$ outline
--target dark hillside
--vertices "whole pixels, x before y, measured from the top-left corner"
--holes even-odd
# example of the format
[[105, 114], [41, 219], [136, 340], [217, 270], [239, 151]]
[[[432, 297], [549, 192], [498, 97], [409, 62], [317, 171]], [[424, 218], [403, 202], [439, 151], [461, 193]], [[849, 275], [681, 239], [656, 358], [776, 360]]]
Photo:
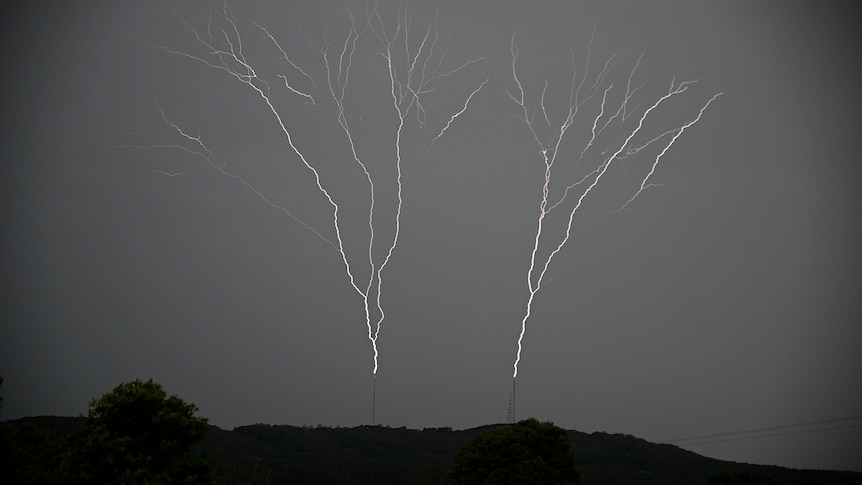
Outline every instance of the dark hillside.
[[799, 470], [774, 466], [754, 465], [718, 460], [702, 456], [673, 445], [652, 443], [629, 435], [598, 432], [589, 434], [576, 431], [569, 431], [573, 451], [583, 474], [583, 484], [609, 484], [630, 483], [653, 484], [705, 484], [711, 476], [721, 472], [741, 472], [773, 479], [778, 483], [793, 484], [801, 483], [812, 484], [862, 484], [862, 473], [829, 471]]
[[[235, 428], [231, 431], [213, 427], [199, 447], [215, 455], [217, 484], [316, 484], [333, 483], [356, 484], [443, 484], [459, 448], [480, 433], [500, 425], [491, 425], [465, 430], [438, 428], [418, 430], [380, 426], [338, 427], [305, 427], [257, 424]], [[629, 435], [568, 431], [583, 484], [706, 484], [710, 477], [723, 471], [767, 479], [761, 483], [802, 484], [862, 484], [862, 473], [830, 471], [797, 470], [779, 467], [742, 464], [708, 458], [672, 445], [652, 443]], [[0, 483], [48, 483], [54, 464], [50, 462], [64, 443], [66, 436], [76, 428], [81, 418], [42, 416], [0, 422]], [[23, 482], [15, 477], [31, 477]]]
[[[236, 428], [233, 432], [216, 430], [206, 439], [205, 446], [217, 453], [213, 447], [216, 436], [233, 443], [245, 442], [243, 450], [221, 455], [223, 475], [228, 480], [230, 470], [245, 472], [244, 479], [271, 480], [265, 483], [443, 483], [458, 449], [475, 436], [498, 425], [456, 431], [446, 428], [417, 430], [376, 426], [348, 428], [276, 426], [258, 424]], [[815, 471], [796, 470], [778, 467], [741, 464], [708, 458], [672, 445], [656, 444], [628, 435], [569, 431], [572, 447], [585, 484], [608, 484], [631, 483], [654, 484], [705, 484], [716, 472], [735, 471], [771, 478], [780, 483], [862, 484], [862, 474], [850, 472]], [[223, 483], [242, 483], [240, 479]]]

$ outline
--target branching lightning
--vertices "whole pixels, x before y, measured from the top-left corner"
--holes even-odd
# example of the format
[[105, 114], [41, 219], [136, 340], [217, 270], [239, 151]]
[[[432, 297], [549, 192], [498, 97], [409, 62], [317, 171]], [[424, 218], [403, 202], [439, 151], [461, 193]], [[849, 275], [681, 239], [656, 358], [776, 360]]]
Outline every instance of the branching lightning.
[[[632, 81], [643, 57], [638, 57], [631, 70], [625, 83], [625, 91], [620, 93], [608, 79], [612, 69], [623, 60], [619, 54], [610, 55], [596, 75], [590, 72], [592, 44], [595, 36], [595, 28], [589, 40], [582, 74], [578, 75], [572, 51], [572, 74], [567, 111], [563, 119], [555, 125], [547, 111], [548, 81], [544, 81], [538, 102], [549, 136], [541, 139], [536, 123], [535, 106], [528, 105], [523, 84], [517, 69], [519, 51], [514, 35], [511, 41], [512, 75], [516, 88], [515, 94], [507, 92], [518, 108], [519, 116], [539, 149], [539, 153], [544, 166], [544, 176], [535, 233], [527, 273], [528, 295], [517, 341], [517, 351], [513, 366], [513, 387], [512, 394], [514, 400], [514, 381], [517, 377], [523, 349], [523, 342], [535, 300], [552, 261], [570, 239], [575, 218], [585, 200], [606, 176], [613, 162], [639, 154], [652, 145], [663, 145], [635, 192], [617, 211], [625, 209], [646, 189], [656, 185], [651, 180], [662, 158], [685, 130], [698, 122], [707, 108], [721, 93], [713, 95], [700, 109], [696, 117], [676, 128], [668, 130], [644, 142], [637, 143], [636, 139], [643, 136], [644, 126], [654, 117], [653, 113], [669, 100], [686, 92], [696, 81], [672, 82], [667, 93], [660, 96], [638, 115], [640, 103], [632, 108], [629, 103], [642, 86], [632, 87]], [[593, 113], [588, 120], [586, 142], [581, 150], [568, 158], [575, 166], [585, 160], [596, 159], [596, 165], [584, 175], [565, 187], [560, 195], [552, 198], [551, 185], [554, 165], [560, 155], [560, 147], [581, 109], [591, 109]], [[545, 232], [546, 218], [555, 209], [569, 206], [564, 235], [554, 242], [551, 235]], [[619, 128], [624, 135], [596, 155], [596, 143], [611, 125]], [[543, 243], [552, 248], [544, 258], [538, 256]], [[573, 204], [567, 204], [569, 198], [576, 190], [580, 191]], [[638, 122], [632, 126], [625, 122], [633, 115]]]
[[[483, 58], [472, 59], [445, 73], [438, 74], [451, 44], [451, 35], [446, 43], [444, 52], [436, 59], [436, 63], [429, 72], [428, 66], [435, 59], [434, 52], [440, 38], [440, 10], [438, 5], [434, 19], [429, 22], [418, 48], [412, 55], [409, 37], [413, 15], [406, 9], [400, 10], [394, 30], [388, 29], [376, 3], [367, 17], [367, 27], [377, 41], [378, 54], [385, 60], [389, 82], [388, 89], [392, 104], [398, 119], [398, 124], [395, 135], [395, 144], [397, 199], [394, 236], [383, 260], [376, 269], [376, 303], [379, 317], [372, 331], [369, 320], [369, 337], [375, 349], [374, 375], [377, 370], [377, 355], [376, 344], [385, 316], [382, 301], [383, 272], [390, 260], [397, 245], [401, 227], [401, 216], [403, 205], [402, 162], [402, 134], [411, 109], [415, 110], [417, 124], [424, 129], [427, 112], [421, 96], [433, 90], [433, 84], [441, 79], [452, 75], [477, 62]], [[470, 101], [486, 83], [487, 79], [468, 95], [463, 108], [452, 116], [449, 123], [465, 111]], [[399, 66], [395, 52], [401, 44], [402, 37], [405, 62]], [[446, 132], [448, 124], [434, 140]]]
[[[279, 53], [286, 69], [272, 77], [261, 75], [246, 55], [250, 46], [226, 0], [217, 16], [211, 10], [205, 29], [200, 29], [186, 21], [182, 21], [195, 42], [192, 50], [157, 47], [169, 54], [192, 60], [233, 78], [258, 99], [263, 109], [271, 116], [293, 152], [312, 177], [316, 187], [331, 209], [331, 220], [335, 237], [327, 238], [310, 224], [293, 215], [286, 207], [276, 204], [260, 190], [219, 161], [200, 136], [191, 135], [168, 117], [161, 106], [157, 105], [163, 121], [178, 139], [178, 143], [160, 143], [145, 137], [147, 144], [120, 145], [127, 148], [180, 150], [205, 162], [203, 166], [212, 168], [250, 190], [271, 207], [277, 209], [310, 231], [338, 252], [351, 286], [362, 299], [368, 338], [373, 352], [372, 375], [375, 379], [375, 393], [379, 354], [377, 343], [385, 317], [383, 295], [384, 273], [398, 245], [402, 222], [403, 194], [402, 166], [404, 154], [403, 135], [406, 126], [414, 122], [420, 130], [425, 128], [430, 106], [427, 96], [443, 81], [452, 80], [484, 59], [480, 56], [449, 67], [447, 59], [455, 30], [448, 31], [438, 5], [427, 25], [421, 28], [416, 25], [416, 13], [402, 6], [393, 17], [384, 15], [374, 0], [363, 10], [346, 10], [349, 23], [343, 41], [330, 42], [328, 29], [319, 50], [323, 73], [315, 81], [313, 70], [294, 61], [276, 35], [265, 26], [255, 22], [253, 31], [261, 35], [253, 40], [273, 46]], [[349, 149], [349, 157], [361, 171], [368, 191], [367, 239], [360, 243], [369, 268], [367, 276], [358, 275], [349, 247], [357, 244], [344, 232], [338, 199], [330, 190], [313, 157], [300, 140], [296, 140], [284, 109], [272, 96], [272, 89], [281, 86], [294, 102], [309, 105], [331, 102], [335, 109], [336, 119]], [[381, 70], [381, 94], [390, 100], [396, 127], [391, 134], [396, 190], [395, 212], [390, 222], [394, 227], [392, 238], [381, 248], [378, 239], [380, 226], [375, 173], [366, 157], [360, 153], [349, 115], [349, 95], [363, 96], [351, 87], [350, 80], [356, 51], [367, 45], [384, 61], [367, 68]], [[467, 93], [460, 109], [449, 116], [449, 120], [432, 140], [437, 141], [468, 108], [470, 102], [487, 83], [487, 79]], [[159, 173], [172, 177], [186, 175], [201, 167], [196, 166], [186, 170]], [[372, 399], [372, 422], [374, 417], [376, 394]], [[417, 38], [413, 30], [422, 32]]]
[[[213, 169], [255, 194], [258, 198], [308, 230], [338, 253], [349, 283], [362, 300], [367, 334], [372, 352], [372, 423], [375, 419], [376, 381], [379, 365], [378, 340], [385, 320], [384, 277], [400, 240], [404, 202], [403, 166], [409, 138], [408, 126], [427, 134], [428, 148], [447, 136], [489, 82], [488, 77], [459, 92], [456, 107], [443, 114], [430, 114], [434, 94], [442, 82], [454, 80], [486, 59], [479, 56], [449, 65], [447, 59], [457, 27], [451, 30], [439, 4], [424, 24], [410, 7], [400, 6], [394, 15], [384, 14], [375, 0], [370, 0], [365, 8], [345, 9], [349, 21], [341, 39], [330, 41], [328, 28], [320, 46], [306, 40], [319, 52], [320, 69], [287, 54], [294, 49], [263, 25], [254, 21], [245, 35], [226, 1], [214, 16], [212, 10], [204, 29], [182, 20], [193, 41], [191, 50], [157, 47], [170, 55], [187, 59], [234, 79], [272, 120], [331, 211], [326, 217], [333, 229], [324, 231], [301, 219], [216, 157], [202, 136], [172, 120], [157, 102], [160, 118], [177, 142], [162, 143], [136, 134], [145, 142], [119, 145], [124, 148], [178, 150], [200, 161], [202, 165], [176, 171], [154, 170], [168, 177], [186, 176], [202, 168]], [[580, 72], [570, 47], [572, 71], [564, 92], [563, 111], [548, 109], [556, 96], [554, 84], [547, 79], [536, 85], [535, 95], [528, 96], [530, 83], [518, 73], [519, 49], [514, 35], [510, 43], [512, 91], [506, 91], [536, 148], [544, 169], [534, 233], [526, 277], [528, 293], [517, 339], [510, 412], [514, 421], [515, 389], [528, 322], [552, 261], [571, 239], [575, 218], [594, 189], [609, 177], [611, 167], [642, 157], [651, 158], [639, 175], [639, 184], [615, 212], [627, 210], [645, 190], [661, 184], [652, 181], [664, 156], [688, 128], [696, 124], [720, 93], [708, 97], [695, 116], [673, 128], [656, 130], [656, 113], [672, 99], [684, 96], [697, 81], [671, 81], [668, 91], [648, 101], [634, 99], [644, 88], [634, 81], [643, 56], [631, 61], [618, 52], [597, 63], [592, 58], [596, 29], [592, 30]], [[360, 216], [368, 231], [366, 238], [346, 233], [342, 219], [343, 200], [331, 188], [311, 147], [315, 144], [295, 136], [297, 120], [286, 115], [297, 105], [320, 106], [334, 106], [337, 136], [345, 142], [345, 159], [362, 173], [360, 185], [367, 188], [367, 210]], [[367, 59], [356, 53], [368, 47], [374, 55], [368, 69], [381, 74], [376, 81], [389, 117], [385, 160], [372, 160], [358, 140], [366, 110], [352, 98], [365, 95], [350, 82], [355, 61]], [[246, 54], [256, 42], [277, 56], [280, 72], [262, 75]], [[557, 159], [581, 171], [559, 184]], [[384, 196], [380, 165], [394, 183], [394, 196]], [[631, 67], [616, 83], [611, 82], [612, 73], [624, 62]], [[582, 141], [573, 151], [564, 140]], [[388, 202], [395, 210], [383, 210]]]

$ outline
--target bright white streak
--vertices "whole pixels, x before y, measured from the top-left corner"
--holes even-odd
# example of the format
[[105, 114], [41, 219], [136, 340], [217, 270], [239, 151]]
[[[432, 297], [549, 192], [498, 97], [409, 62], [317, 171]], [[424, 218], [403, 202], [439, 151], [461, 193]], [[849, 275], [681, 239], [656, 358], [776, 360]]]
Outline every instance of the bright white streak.
[[[235, 20], [226, 2], [222, 9], [224, 29], [214, 28], [211, 14], [205, 33], [184, 22], [199, 44], [208, 52], [203, 56], [162, 47], [168, 53], [201, 62], [211, 68], [226, 72], [258, 94], [277, 121], [292, 150], [314, 176], [317, 187], [333, 208], [332, 219], [337, 239], [336, 245], [283, 208], [272, 203], [259, 191], [239, 177], [229, 173], [222, 166], [217, 166], [222, 173], [238, 180], [270, 205], [279, 208], [311, 230], [339, 252], [351, 285], [363, 300], [368, 335], [373, 351], [373, 376], [378, 372], [378, 351], [377, 342], [385, 315], [382, 298], [383, 273], [390, 261], [399, 241], [403, 203], [402, 164], [402, 134], [411, 109], [416, 109], [416, 119], [421, 129], [425, 124], [426, 109], [421, 98], [434, 90], [431, 84], [445, 77], [451, 77], [484, 58], [472, 59], [442, 74], [437, 74], [450, 47], [451, 34], [442, 53], [434, 54], [440, 38], [440, 7], [430, 22], [416, 52], [411, 52], [409, 38], [412, 20], [406, 9], [400, 9], [394, 29], [389, 32], [377, 8], [377, 3], [373, 2], [373, 12], [366, 11], [367, 24], [359, 30], [353, 12], [349, 10], [350, 28], [335, 56], [331, 56], [326, 39], [320, 49], [326, 70], [326, 84], [337, 109], [337, 120], [347, 139], [353, 159], [361, 169], [369, 186], [368, 236], [367, 259], [370, 269], [367, 283], [356, 278], [342, 236], [338, 204], [328, 191], [316, 168], [294, 142], [292, 135], [270, 97], [270, 87], [267, 81], [259, 77], [243, 53], [243, 41]], [[388, 88], [398, 119], [398, 126], [395, 132], [395, 165], [397, 189], [397, 206], [394, 217], [394, 235], [382, 261], [375, 254], [376, 205], [374, 181], [370, 170], [358, 153], [345, 108], [345, 95], [348, 89], [352, 62], [358, 38], [369, 30], [378, 40], [384, 51], [379, 53], [386, 60], [389, 77]], [[285, 61], [315, 87], [314, 79], [304, 70], [291, 60], [274, 35], [261, 25], [253, 23], [278, 50]], [[315, 97], [293, 85], [285, 74], [276, 74], [288, 91], [302, 98], [305, 104], [316, 104]], [[453, 120], [467, 109], [470, 100], [487, 81], [469, 95], [463, 108], [453, 116]], [[379, 318], [372, 324], [371, 298], [374, 298]], [[200, 141], [173, 125], [177, 132], [188, 139]], [[399, 42], [402, 34], [404, 38], [403, 48]]]
[[[411, 109], [416, 109], [416, 120], [420, 129], [424, 129], [426, 109], [422, 103], [421, 96], [432, 91], [431, 84], [445, 77], [453, 75], [483, 58], [469, 60], [458, 67], [441, 75], [435, 74], [448, 51], [449, 44], [439, 57], [437, 66], [429, 75], [426, 68], [434, 55], [434, 50], [440, 37], [439, 32], [439, 4], [434, 19], [430, 21], [423, 38], [416, 52], [411, 56], [409, 44], [409, 33], [413, 17], [405, 10], [398, 15], [398, 22], [393, 32], [388, 34], [383, 20], [375, 4], [373, 16], [369, 15], [367, 27], [377, 39], [382, 50], [379, 54], [386, 62], [389, 79], [389, 92], [393, 106], [398, 118], [398, 126], [395, 133], [395, 145], [397, 200], [394, 235], [385, 257], [376, 272], [376, 304], [379, 317], [373, 330], [369, 324], [369, 337], [375, 350], [374, 365], [374, 375], [377, 371], [377, 341], [386, 315], [383, 308], [382, 295], [383, 273], [397, 246], [400, 234], [403, 203], [402, 160], [402, 136], [407, 117]], [[404, 35], [404, 49], [406, 66], [400, 70], [394, 61], [393, 47], [397, 46], [401, 35]], [[470, 99], [487, 83], [487, 79], [468, 96], [463, 108], [451, 118], [453, 120], [467, 109]], [[417, 69], [421, 62], [421, 69]]]
[[[336, 250], [338, 249], [334, 243], [325, 237], [316, 229], [290, 212], [286, 207], [276, 204], [242, 177], [227, 170], [224, 163], [218, 163], [210, 149], [205, 145], [200, 136], [193, 136], [188, 134], [168, 118], [163, 108], [156, 103], [162, 119], [165, 124], [178, 133], [181, 137], [193, 142], [199, 146], [201, 151], [191, 149], [183, 145], [171, 145], [159, 144], [145, 137], [142, 137], [151, 143], [147, 145], [115, 145], [114, 148], [130, 148], [142, 150], [160, 149], [184, 151], [190, 155], [201, 158], [209, 165], [224, 175], [238, 182], [252, 192], [267, 205], [278, 210], [313, 233], [321, 240]], [[201, 167], [193, 167], [179, 172], [168, 172], [160, 170], [153, 170], [153, 172], [170, 177], [185, 175]]]
[[[406, 108], [402, 108], [401, 101], [395, 91], [397, 86], [401, 85], [397, 79], [396, 69], [393, 65], [392, 47], [399, 35], [403, 25], [405, 38], [405, 45], [407, 45], [408, 25], [399, 23], [393, 38], [387, 38], [384, 23], [377, 10], [376, 17], [380, 24], [380, 33], [369, 25], [372, 31], [386, 50], [380, 54], [386, 59], [390, 83], [390, 93], [393, 105], [398, 116], [398, 126], [395, 139], [396, 159], [397, 205], [395, 219], [395, 232], [385, 258], [377, 270], [377, 295], [376, 302], [379, 316], [373, 334], [370, 322], [368, 327], [369, 337], [373, 344], [375, 353], [374, 360], [374, 374], [376, 375], [378, 363], [376, 345], [385, 315], [382, 303], [382, 274], [392, 255], [397, 245], [401, 226], [400, 220], [403, 204], [403, 192], [401, 162], [401, 137], [406, 115], [415, 102], [417, 109], [417, 118], [421, 107], [418, 101], [418, 95], [411, 89], [410, 84], [413, 70], [428, 37], [432, 24], [429, 23], [428, 29], [420, 47], [412, 61], [407, 75], [406, 86], [413, 94]], [[419, 122], [421, 127], [422, 123], [420, 118]]]
[[714, 95], [700, 110], [696, 118], [690, 121], [678, 129], [677, 133], [673, 136], [671, 140], [657, 156], [648, 173], [642, 181], [640, 186], [634, 195], [621, 207], [614, 212], [618, 212], [623, 210], [632, 202], [647, 188], [656, 184], [648, 184], [648, 182], [654, 173], [661, 159], [664, 155], [687, 128], [699, 121], [704, 112], [711, 103], [724, 92], [721, 92]]
[[[671, 97], [685, 92], [694, 81], [683, 82], [675, 87], [673, 81], [668, 93], [661, 97], [642, 114], [637, 125], [628, 135], [619, 147], [595, 169], [573, 184], [568, 186], [558, 202], [548, 207], [551, 172], [562, 138], [572, 123], [579, 106], [594, 95], [606, 76], [617, 55], [611, 56], [591, 87], [587, 91], [585, 100], [579, 100], [581, 90], [589, 73], [589, 45], [585, 70], [578, 88], [574, 88], [575, 78], [573, 73], [572, 89], [568, 116], [560, 126], [558, 138], [552, 137], [548, 145], [539, 139], [533, 125], [534, 117], [528, 114], [523, 86], [517, 75], [516, 64], [518, 52], [513, 35], [511, 48], [513, 77], [519, 92], [519, 98], [507, 93], [523, 110], [523, 120], [540, 148], [545, 167], [545, 173], [536, 232], [527, 277], [529, 293], [517, 343], [517, 352], [513, 367], [513, 380], [517, 377], [527, 324], [532, 312], [532, 305], [552, 260], [562, 249], [570, 238], [574, 218], [584, 200], [605, 175], [612, 161], [637, 152], [671, 132], [676, 133], [658, 156], [635, 194], [623, 207], [624, 208], [646, 188], [653, 184], [647, 185], [661, 158], [684, 130], [698, 121], [705, 110], [721, 93], [713, 96], [701, 109], [697, 117], [680, 128], [666, 132], [635, 149], [627, 149], [628, 145], [641, 130], [650, 113]], [[570, 189], [587, 181], [594, 177], [570, 211], [565, 235], [541, 265], [538, 277], [534, 278], [537, 267], [536, 257], [542, 235], [545, 216], [564, 201]], [[631, 79], [641, 60], [640, 56], [629, 76], [625, 95], [619, 110], [605, 123], [600, 132], [622, 113], [623, 121], [628, 114], [626, 107], [632, 96], [639, 88], [631, 89]], [[604, 91], [599, 113], [593, 120], [590, 139], [578, 159], [578, 163], [595, 141], [597, 125], [604, 114], [608, 94], [614, 85], [610, 85]], [[546, 122], [550, 125], [545, 105], [547, 80], [541, 94], [540, 103]], [[549, 144], [554, 147], [549, 159]]]
[[473, 96], [481, 90], [489, 80], [491, 78], [486, 78], [467, 98], [462, 109], [453, 115], [437, 136], [432, 140], [431, 145], [445, 133], [457, 117], [464, 113], [468, 107], [469, 103]]
[[[338, 86], [338, 93], [333, 85], [331, 67], [328, 54], [328, 47], [324, 46], [322, 53], [327, 75], [327, 83], [331, 96], [337, 107], [338, 114], [337, 119], [349, 143], [353, 159], [360, 167], [367, 180], [369, 188], [369, 203], [368, 220], [369, 236], [367, 252], [370, 272], [364, 292], [357, 289], [358, 293], [362, 296], [369, 341], [372, 345], [373, 359], [372, 375], [376, 377], [379, 353], [376, 336], [372, 336], [371, 313], [369, 303], [369, 298], [375, 275], [375, 264], [373, 254], [373, 248], [375, 236], [374, 224], [375, 196], [375, 188], [373, 180], [366, 164], [360, 159], [344, 108], [344, 99], [349, 81], [349, 75], [357, 40], [361, 34], [356, 29], [355, 19], [352, 13], [348, 11], [351, 22], [351, 27], [338, 58], [338, 71], [335, 77], [335, 81]], [[347, 60], [345, 65], [345, 55]]]
[[[531, 255], [527, 279], [529, 294], [525, 316], [522, 322], [521, 330], [518, 340], [518, 347], [513, 378], [517, 377], [518, 366], [522, 349], [522, 342], [526, 327], [526, 322], [531, 314], [533, 300], [541, 285], [542, 273], [534, 286], [533, 277], [536, 265], [536, 259], [542, 235], [545, 217], [554, 206], [548, 208], [551, 173], [552, 167], [559, 153], [559, 147], [568, 129], [573, 123], [579, 108], [596, 94], [601, 81], [605, 78], [617, 55], [615, 54], [607, 60], [602, 70], [597, 76], [596, 81], [587, 91], [585, 98], [581, 100], [580, 95], [589, 72], [590, 58], [590, 49], [595, 33], [594, 27], [589, 43], [585, 71], [580, 83], [575, 87], [577, 78], [573, 50], [572, 54], [572, 80], [569, 99], [569, 109], [565, 120], [560, 126], [558, 135], [545, 144], [541, 141], [533, 126], [534, 116], [530, 116], [525, 102], [525, 93], [517, 73], [516, 65], [519, 52], [513, 35], [510, 47], [512, 58], [512, 75], [520, 93], [518, 98], [507, 92], [510, 98], [520, 106], [523, 112], [523, 119], [534, 139], [540, 148], [545, 167], [544, 179], [535, 239]], [[542, 110], [548, 120], [547, 112], [544, 104], [547, 82], [541, 96]], [[608, 89], [604, 92], [602, 109], [597, 119], [604, 113], [604, 105]], [[550, 159], [547, 153], [551, 150]], [[548, 130], [553, 132], [551, 125]]]
[[[258, 94], [264, 102], [275, 119], [293, 152], [298, 156], [305, 167], [313, 174], [317, 188], [324, 196], [332, 208], [332, 214], [337, 243], [335, 247], [339, 252], [351, 285], [357, 293], [364, 297], [366, 309], [366, 320], [370, 321], [367, 302], [367, 291], [363, 292], [356, 282], [344, 244], [338, 216], [339, 206], [323, 185], [319, 172], [308, 160], [303, 152], [295, 145], [291, 133], [286, 126], [280, 114], [273, 104], [268, 94], [268, 85], [265, 80], [260, 79], [241, 53], [235, 49], [228, 33], [224, 29], [220, 30], [229, 46], [228, 50], [217, 49], [211, 44], [212, 40], [208, 41], [202, 39], [196, 29], [188, 25], [187, 27], [202, 46], [209, 50], [209, 54], [217, 58], [219, 63], [195, 55], [163, 47], [162, 49], [174, 55], [189, 58], [202, 63], [212, 68], [226, 72]], [[239, 37], [239, 33], [229, 13], [225, 8], [225, 20], [232, 26], [236, 36]], [[275, 39], [263, 28], [262, 29], [274, 43]], [[375, 373], [377, 365], [376, 361], [377, 353], [375, 345]], [[255, 81], [266, 87], [266, 91], [255, 83]], [[260, 192], [245, 184], [261, 196]], [[237, 39], [237, 45], [241, 46], [241, 42]]]

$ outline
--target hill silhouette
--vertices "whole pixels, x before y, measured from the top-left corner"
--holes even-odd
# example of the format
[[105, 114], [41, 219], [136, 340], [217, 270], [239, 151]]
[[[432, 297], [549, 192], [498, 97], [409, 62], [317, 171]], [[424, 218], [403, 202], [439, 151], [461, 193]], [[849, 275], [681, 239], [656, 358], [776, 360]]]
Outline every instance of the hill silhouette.
[[[199, 447], [215, 455], [217, 484], [314, 484], [333, 483], [356, 484], [443, 484], [459, 448], [478, 434], [501, 425], [490, 425], [464, 430], [445, 428], [410, 429], [381, 426], [335, 427], [254, 424], [227, 430], [213, 426]], [[600, 432], [588, 433], [570, 430], [568, 434], [584, 484], [706, 484], [712, 476], [722, 472], [736, 472], [742, 475], [766, 478], [763, 483], [796, 484], [862, 484], [862, 473], [845, 471], [801, 470], [772, 466], [744, 464], [708, 458], [670, 444], [657, 444], [629, 435]], [[54, 443], [75, 429], [81, 418], [42, 416], [4, 421], [6, 431], [17, 429], [39, 430], [44, 439]], [[5, 479], [13, 460], [26, 460], [29, 450], [20, 448], [4, 450], [0, 478], [3, 483], [17, 483]], [[28, 445], [38, 450], [39, 442]]]

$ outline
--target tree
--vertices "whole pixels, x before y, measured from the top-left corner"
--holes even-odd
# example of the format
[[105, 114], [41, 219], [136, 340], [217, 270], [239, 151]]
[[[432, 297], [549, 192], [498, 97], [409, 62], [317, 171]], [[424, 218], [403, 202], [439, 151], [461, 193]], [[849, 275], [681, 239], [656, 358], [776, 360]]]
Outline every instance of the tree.
[[120, 385], [97, 400], [91, 401], [88, 413], [78, 431], [73, 434], [64, 461], [64, 470], [72, 483], [136, 484], [209, 483], [211, 470], [208, 457], [204, 455], [192, 456], [192, 449], [209, 430], [208, 419], [195, 416], [197, 406], [185, 402], [177, 396], [168, 396], [161, 385], [151, 379], [144, 382], [137, 380]]
[[574, 457], [570, 450], [570, 442], [566, 431], [550, 422], [540, 422], [533, 417], [516, 423], [492, 429], [477, 436], [462, 447], [456, 455], [454, 468], [449, 475], [449, 482], [455, 484], [550, 484], [574, 482], [579, 480], [580, 474], [575, 465]]

